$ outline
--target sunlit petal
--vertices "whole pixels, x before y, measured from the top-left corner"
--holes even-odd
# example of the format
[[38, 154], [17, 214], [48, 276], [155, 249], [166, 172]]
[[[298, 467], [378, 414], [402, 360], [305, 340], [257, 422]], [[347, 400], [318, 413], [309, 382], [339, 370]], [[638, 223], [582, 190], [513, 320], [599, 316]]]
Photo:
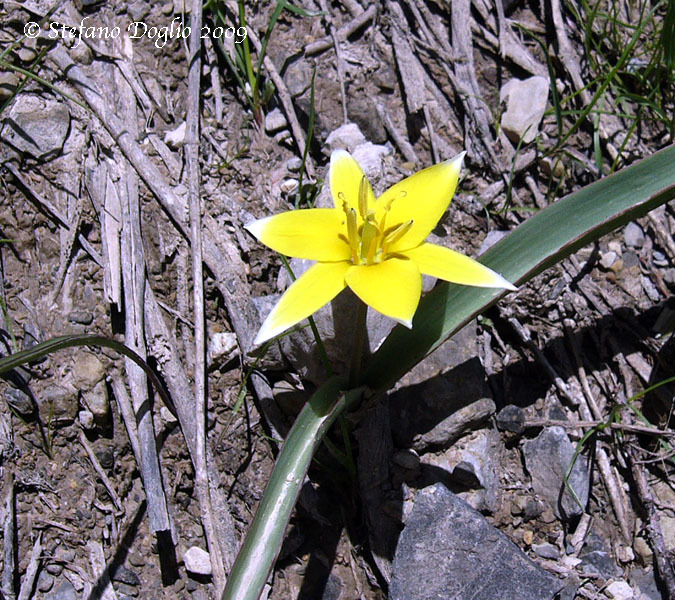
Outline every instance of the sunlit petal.
[[511, 290], [518, 289], [500, 275], [471, 258], [453, 250], [437, 245], [429, 243], [424, 243], [416, 248], [401, 252], [400, 254], [409, 258], [416, 263], [421, 273], [451, 282], [459, 284], [480, 287], [503, 288]]
[[412, 260], [397, 258], [392, 258], [379, 263], [366, 266], [351, 266], [345, 276], [346, 282], [361, 300], [379, 312], [396, 320], [408, 327], [412, 327], [412, 319], [419, 303], [422, 286], [422, 279], [419, 269]]
[[341, 291], [346, 287], [345, 275], [351, 264], [347, 262], [317, 263], [311, 267], [288, 288], [272, 311], [265, 320], [253, 344], [260, 344], [272, 338], [306, 318], [333, 299]]
[[333, 209], [315, 208], [287, 212], [258, 220], [246, 225], [246, 229], [265, 245], [282, 254], [294, 257], [322, 261], [337, 261], [350, 259], [351, 253], [346, 238], [347, 231], [344, 212]]
[[409, 221], [414, 222], [411, 230], [392, 247], [390, 251], [403, 250], [418, 246], [434, 228], [447, 209], [455, 192], [464, 155], [463, 152], [454, 158], [422, 170], [396, 184], [383, 193], [377, 200], [378, 213], [390, 203], [390, 208], [387, 218], [387, 225], [391, 226]]
[[349, 209], [354, 209], [359, 217], [359, 223], [363, 222], [359, 208], [360, 191], [368, 198], [375, 198], [370, 184], [358, 162], [347, 152], [343, 150], [336, 150], [331, 154], [329, 178], [330, 182], [330, 188], [335, 207], [342, 212], [344, 201]]

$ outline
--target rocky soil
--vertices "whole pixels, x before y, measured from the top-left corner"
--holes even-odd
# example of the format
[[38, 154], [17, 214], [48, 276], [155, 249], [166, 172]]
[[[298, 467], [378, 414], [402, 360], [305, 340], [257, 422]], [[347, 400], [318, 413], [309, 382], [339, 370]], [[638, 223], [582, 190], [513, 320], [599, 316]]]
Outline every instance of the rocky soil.
[[[289, 281], [280, 258], [257, 243], [242, 227], [254, 218], [330, 200], [325, 180], [331, 150], [346, 147], [364, 167], [377, 192], [424, 166], [468, 150], [463, 177], [450, 209], [434, 232], [434, 241], [476, 256], [534, 212], [584, 185], [672, 143], [673, 101], [665, 60], [656, 48], [668, 3], [599, 3], [593, 19], [585, 2], [511, 2], [402, 0], [378, 2], [303, 0], [306, 16], [284, 8], [269, 39], [258, 108], [232, 59], [244, 33], [235, 1], [207, 3], [198, 88], [188, 82], [188, 43], [178, 28], [196, 17], [181, 1], [5, 1], [1, 15], [0, 114], [0, 355], [7, 355], [63, 334], [98, 334], [126, 343], [158, 371], [171, 399], [161, 400], [135, 363], [100, 345], [60, 350], [6, 374], [0, 382], [0, 528], [3, 538], [0, 596], [9, 599], [215, 598], [250, 523], [284, 435], [324, 372], [307, 328], [291, 334], [257, 359], [251, 344], [262, 319]], [[265, 594], [269, 599], [630, 599], [657, 600], [675, 597], [675, 495], [672, 451], [674, 386], [639, 393], [674, 374], [675, 208], [672, 202], [544, 272], [467, 327], [398, 382], [394, 390], [348, 416], [354, 474], [323, 448], [310, 472]], [[338, 371], [348, 362], [348, 344], [332, 336], [349, 311], [339, 304], [316, 314], [330, 357]], [[200, 199], [204, 298], [195, 308], [190, 200]], [[246, 33], [255, 62], [275, 4], [246, 3]], [[373, 348], [393, 325], [371, 313], [368, 328]], [[635, 31], [621, 24], [645, 22], [629, 64], [621, 55]], [[203, 318], [206, 332], [206, 364], [194, 344]], [[201, 430], [206, 429], [206, 469], [199, 453]], [[601, 83], [616, 64], [618, 76], [598, 92]], [[334, 431], [332, 444], [344, 450], [343, 433]], [[199, 405], [206, 372], [206, 409]]]

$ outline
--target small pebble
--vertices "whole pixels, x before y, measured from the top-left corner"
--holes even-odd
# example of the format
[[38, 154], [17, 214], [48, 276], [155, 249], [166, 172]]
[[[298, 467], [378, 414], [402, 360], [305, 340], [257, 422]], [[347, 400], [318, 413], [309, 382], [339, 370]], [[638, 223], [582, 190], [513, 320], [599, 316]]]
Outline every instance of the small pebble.
[[286, 179], [281, 183], [280, 188], [281, 192], [285, 194], [290, 194], [297, 190], [299, 184], [298, 180], [292, 179]]
[[264, 126], [266, 132], [271, 134], [282, 130], [286, 128], [287, 124], [286, 118], [282, 112], [279, 108], [276, 108], [271, 111], [265, 116], [265, 121]]
[[212, 569], [209, 553], [196, 546], [193, 546], [186, 551], [183, 557], [184, 563], [187, 570], [192, 573], [202, 575], [211, 575]]
[[525, 414], [522, 408], [514, 405], [507, 405], [496, 415], [496, 423], [499, 430], [504, 431], [508, 431], [513, 433], [520, 434], [524, 430], [525, 418]]
[[83, 310], [73, 310], [68, 315], [68, 320], [73, 323], [85, 325], [88, 325], [92, 323], [94, 318], [93, 314], [91, 312]]
[[299, 172], [302, 166], [302, 159], [298, 157], [293, 157], [287, 161], [287, 169], [291, 172]]
[[654, 250], [652, 254], [654, 264], [660, 267], [664, 267], [668, 266], [668, 261], [666, 255], [662, 252], [658, 250]]
[[605, 269], [610, 269], [615, 262], [618, 258], [618, 256], [614, 251], [610, 251], [603, 254], [599, 262], [601, 266]]
[[541, 544], [533, 544], [532, 548], [535, 554], [540, 557], [553, 560], [557, 560], [561, 557], [559, 551], [557, 547], [549, 543], [543, 543]]
[[624, 240], [626, 245], [633, 248], [639, 248], [643, 246], [645, 238], [644, 233], [641, 227], [635, 222], [630, 222], [626, 227], [624, 231]]
[[635, 596], [631, 587], [627, 582], [620, 580], [621, 581], [616, 581], [608, 585], [605, 589], [606, 595], [614, 600], [633, 600]]

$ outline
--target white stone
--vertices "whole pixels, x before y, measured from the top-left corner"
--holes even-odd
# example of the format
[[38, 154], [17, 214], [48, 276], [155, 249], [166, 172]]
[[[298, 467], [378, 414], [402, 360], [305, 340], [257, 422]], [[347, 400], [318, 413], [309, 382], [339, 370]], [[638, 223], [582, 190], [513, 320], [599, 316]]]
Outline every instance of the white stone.
[[330, 133], [326, 141], [328, 148], [332, 151], [338, 149], [344, 149], [352, 153], [356, 147], [366, 142], [366, 138], [355, 123], [346, 123]]
[[504, 131], [515, 144], [522, 138], [524, 143], [530, 143], [537, 137], [540, 122], [545, 112], [548, 100], [549, 80], [541, 76], [534, 76], [524, 80], [511, 79], [503, 86], [500, 92], [500, 101], [506, 103], [506, 109], [501, 118], [501, 125]]
[[185, 552], [183, 558], [186, 570], [192, 573], [200, 575], [211, 575], [212, 569], [209, 553], [198, 547], [193, 546]]
[[91, 389], [103, 379], [105, 375], [105, 365], [96, 355], [86, 352], [76, 354], [72, 372], [73, 378], [73, 384], [80, 390], [84, 389], [87, 390]]
[[356, 147], [352, 154], [353, 158], [357, 161], [370, 181], [377, 181], [382, 176], [383, 158], [391, 153], [390, 147], [382, 145], [376, 145], [369, 142], [367, 142]]
[[605, 591], [608, 596], [614, 600], [631, 600], [635, 598], [633, 590], [627, 582], [619, 580], [612, 583], [605, 588]]
[[222, 360], [229, 360], [235, 353], [237, 346], [236, 334], [228, 332], [219, 332], [210, 335], [208, 342], [207, 357], [207, 361], [209, 365]]
[[99, 422], [107, 420], [110, 413], [110, 406], [106, 382], [102, 379], [89, 391], [82, 391], [82, 400], [93, 416], [95, 420]]
[[613, 265], [618, 258], [617, 253], [610, 251], [603, 254], [600, 260], [600, 264], [603, 268], [608, 269]]
[[287, 127], [287, 121], [283, 113], [279, 108], [276, 108], [271, 111], [265, 116], [265, 132], [272, 134], [282, 130]]
[[176, 129], [166, 132], [164, 137], [164, 141], [169, 147], [177, 148], [183, 145], [185, 139], [186, 131], [186, 123], [184, 120]]

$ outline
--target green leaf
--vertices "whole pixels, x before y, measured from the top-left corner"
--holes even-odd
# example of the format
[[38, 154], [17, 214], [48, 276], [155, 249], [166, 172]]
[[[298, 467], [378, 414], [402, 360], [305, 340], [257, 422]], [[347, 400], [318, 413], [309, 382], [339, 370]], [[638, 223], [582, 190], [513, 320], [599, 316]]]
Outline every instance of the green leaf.
[[259, 597], [281, 547], [284, 533], [313, 456], [324, 435], [339, 413], [362, 395], [362, 388], [343, 393], [347, 381], [338, 377], [332, 377], [318, 389], [299, 414], [285, 442], [269, 480], [264, 494], [240, 552], [230, 573], [222, 596], [222, 600], [255, 600]]
[[39, 359], [55, 351], [71, 347], [88, 346], [108, 347], [127, 357], [137, 364], [146, 374], [168, 408], [173, 409], [173, 403], [161, 380], [155, 372], [142, 357], [128, 347], [113, 339], [102, 336], [85, 334], [73, 334], [53, 338], [35, 345], [29, 349], [0, 358], [0, 374], [22, 365]]
[[[486, 252], [479, 260], [515, 284], [522, 284], [590, 242], [665, 203], [675, 198], [675, 146], [671, 145], [646, 159], [592, 184], [556, 202], [533, 216]], [[412, 330], [398, 325], [368, 362], [362, 382], [375, 391], [385, 391], [429, 353], [507, 293], [502, 290], [477, 288], [441, 283], [422, 300], [413, 321]]]

